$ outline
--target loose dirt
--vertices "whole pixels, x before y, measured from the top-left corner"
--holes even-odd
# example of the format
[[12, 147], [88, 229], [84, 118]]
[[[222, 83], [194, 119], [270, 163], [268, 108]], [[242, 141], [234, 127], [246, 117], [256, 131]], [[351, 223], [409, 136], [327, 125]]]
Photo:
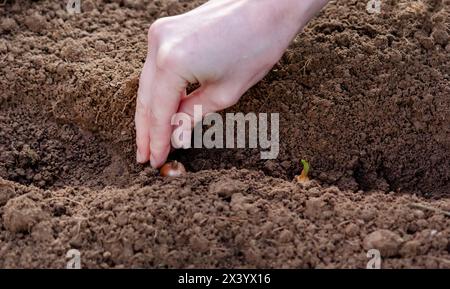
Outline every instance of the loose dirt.
[[[276, 160], [264, 161], [256, 150], [215, 150], [197, 149], [176, 151], [169, 157], [182, 162], [190, 173], [184, 178], [161, 178], [156, 170], [134, 163], [134, 132], [133, 115], [139, 72], [147, 53], [146, 30], [156, 18], [182, 13], [198, 5], [203, 1], [104, 1], [82, 0], [82, 14], [68, 15], [63, 1], [7, 1], [0, 8], [0, 267], [65, 267], [67, 250], [79, 249], [83, 267], [211, 267], [364, 268], [369, 260], [366, 254], [369, 249], [381, 250], [383, 267], [450, 268], [450, 115], [450, 50], [450, 1], [382, 1], [382, 14], [367, 14], [364, 1], [334, 1], [297, 37], [281, 60], [267, 76], [227, 112], [280, 112], [280, 155]], [[300, 185], [293, 179], [301, 170], [301, 158], [311, 162], [311, 183]]]

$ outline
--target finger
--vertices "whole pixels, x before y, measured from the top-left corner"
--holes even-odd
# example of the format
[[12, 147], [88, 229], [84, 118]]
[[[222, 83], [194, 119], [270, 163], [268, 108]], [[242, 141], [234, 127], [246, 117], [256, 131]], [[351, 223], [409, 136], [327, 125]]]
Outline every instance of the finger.
[[230, 89], [225, 85], [215, 85], [206, 85], [199, 88], [193, 92], [185, 99], [181, 103], [178, 112], [188, 114], [191, 118], [194, 124], [194, 106], [201, 105], [202, 111], [202, 116], [203, 116], [209, 113], [220, 111], [231, 106], [235, 104], [239, 98], [239, 95], [231, 89]]
[[174, 146], [178, 148], [191, 146], [191, 131], [197, 123], [201, 122], [204, 116], [210, 113], [222, 110], [235, 104], [240, 96], [238, 92], [233, 93], [232, 89], [230, 89], [225, 85], [213, 85], [204, 85], [199, 88], [182, 100], [177, 113], [181, 114], [187, 117], [187, 121], [191, 123], [186, 126], [183, 121], [179, 126], [173, 128], [173, 133], [177, 136], [172, 139]]
[[148, 56], [144, 66], [140, 78], [137, 99], [135, 117], [136, 139], [137, 150], [136, 154], [136, 158], [137, 162], [142, 163], [149, 161], [150, 155], [150, 106], [151, 88], [153, 72], [152, 62]]
[[150, 159], [152, 167], [159, 167], [165, 162], [170, 151], [170, 142], [172, 130], [171, 119], [172, 117], [178, 110], [181, 98], [186, 88], [187, 84], [184, 79], [173, 73], [165, 70], [157, 69], [154, 78], [154, 82], [150, 104], [150, 152], [151, 150]]
[[180, 99], [182, 100], [187, 98], [187, 93], [185, 88], [181, 93], [180, 95]]

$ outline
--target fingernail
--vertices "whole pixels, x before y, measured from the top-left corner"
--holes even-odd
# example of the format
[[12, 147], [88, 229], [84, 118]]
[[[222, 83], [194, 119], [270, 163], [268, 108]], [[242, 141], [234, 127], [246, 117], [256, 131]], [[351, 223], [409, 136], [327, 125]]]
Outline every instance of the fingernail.
[[145, 156], [138, 150], [136, 154], [136, 161], [139, 163], [144, 163], [145, 161]]
[[151, 165], [153, 168], [157, 168], [157, 165], [155, 157], [152, 155], [150, 157], [150, 161]]

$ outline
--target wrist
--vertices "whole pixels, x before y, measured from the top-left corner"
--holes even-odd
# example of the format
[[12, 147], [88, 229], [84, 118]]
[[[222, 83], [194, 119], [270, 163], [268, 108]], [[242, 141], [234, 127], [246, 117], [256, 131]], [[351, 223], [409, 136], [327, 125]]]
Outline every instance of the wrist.
[[311, 19], [330, 1], [328, 0], [270, 0], [274, 6], [278, 6], [278, 9], [281, 9], [281, 12], [286, 20], [287, 25], [293, 25], [297, 33], [306, 26]]
[[296, 4], [302, 6], [300, 9], [302, 10], [302, 18], [304, 22], [303, 25], [304, 26], [315, 16], [319, 13], [326, 4], [328, 4], [329, 0], [292, 0], [297, 3], [302, 2], [300, 4]]

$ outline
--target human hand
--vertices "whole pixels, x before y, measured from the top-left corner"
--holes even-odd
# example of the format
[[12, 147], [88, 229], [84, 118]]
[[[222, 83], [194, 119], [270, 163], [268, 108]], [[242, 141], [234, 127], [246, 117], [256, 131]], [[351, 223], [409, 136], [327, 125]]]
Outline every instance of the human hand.
[[[149, 53], [141, 73], [135, 115], [137, 154], [137, 162], [144, 163], [150, 160], [152, 167], [160, 167], [166, 160], [171, 148], [170, 142], [173, 129], [170, 118], [179, 111], [193, 116], [194, 105], [202, 105], [203, 114], [222, 110], [235, 104], [246, 91], [265, 76], [282, 55], [292, 39], [317, 11], [329, 1], [323, 0], [212, 0], [197, 8], [181, 15], [159, 19], [151, 25], [148, 34]], [[201, 87], [186, 96], [186, 86], [190, 83], [199, 83]]]

